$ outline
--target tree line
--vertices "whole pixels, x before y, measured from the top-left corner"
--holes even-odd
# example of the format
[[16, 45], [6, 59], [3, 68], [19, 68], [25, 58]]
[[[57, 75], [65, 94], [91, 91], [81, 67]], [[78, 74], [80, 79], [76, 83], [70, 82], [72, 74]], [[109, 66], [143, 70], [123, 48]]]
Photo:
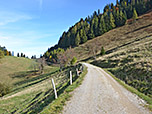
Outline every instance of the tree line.
[[[132, 18], [137, 19], [133, 17], [135, 16], [133, 15], [140, 15], [152, 8], [152, 3], [150, 0], [146, 2], [144, 1], [146, 0], [121, 0], [119, 1], [117, 0], [115, 7], [113, 3], [109, 4], [105, 6], [103, 14], [101, 13], [100, 12], [100, 8], [98, 11], [94, 11], [93, 15], [89, 16], [84, 19], [81, 18], [79, 22], [77, 22], [74, 26], [70, 27], [68, 31], [63, 33], [58, 43], [58, 47], [63, 48], [73, 47], [77, 46], [86, 42], [86, 41], [101, 35], [108, 31], [117, 27], [124, 26], [127, 20], [128, 19]], [[135, 13], [137, 14], [134, 14]]]
[[100, 12], [100, 8], [98, 11], [94, 11], [94, 13], [90, 16], [89, 16], [84, 19], [81, 18], [79, 22], [76, 23], [76, 24], [69, 28], [69, 30], [64, 32], [63, 33], [59, 40], [58, 44], [53, 47], [49, 48], [44, 55], [47, 59], [52, 61], [57, 61], [57, 56], [55, 55], [61, 51], [63, 51], [70, 47], [75, 47], [88, 41], [89, 40], [101, 35], [115, 28], [125, 25], [127, 20], [132, 18], [134, 22], [138, 17], [138, 15], [144, 14], [147, 11], [151, 9], [152, 9], [152, 1], [150, 0], [121, 0], [119, 1], [117, 0], [115, 6], [113, 3], [109, 4], [104, 7], [103, 13]]
[[4, 57], [5, 56], [14, 56], [14, 52], [11, 53], [11, 51], [8, 51], [5, 46], [1, 47], [3, 46], [0, 46], [0, 59]]
[[[1, 47], [3, 46], [0, 46], [0, 59], [4, 57], [5, 56], [14, 56], [14, 51], [12, 51], [12, 52], [7, 50], [5, 46]], [[23, 53], [19, 54], [21, 53], [17, 53], [17, 57], [24, 57], [29, 58]]]

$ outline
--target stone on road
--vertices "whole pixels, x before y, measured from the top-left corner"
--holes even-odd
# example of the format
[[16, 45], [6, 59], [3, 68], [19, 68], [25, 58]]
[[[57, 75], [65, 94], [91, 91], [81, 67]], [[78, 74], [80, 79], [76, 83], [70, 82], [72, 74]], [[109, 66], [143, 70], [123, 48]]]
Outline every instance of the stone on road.
[[81, 86], [74, 91], [73, 94], [73, 95], [70, 101], [67, 101], [67, 103], [62, 112], [64, 114], [151, 114], [150, 111], [144, 108], [145, 102], [134, 94], [128, 91], [116, 82], [113, 78], [100, 68], [97, 67], [86, 63], [84, 63], [88, 68], [88, 72]]

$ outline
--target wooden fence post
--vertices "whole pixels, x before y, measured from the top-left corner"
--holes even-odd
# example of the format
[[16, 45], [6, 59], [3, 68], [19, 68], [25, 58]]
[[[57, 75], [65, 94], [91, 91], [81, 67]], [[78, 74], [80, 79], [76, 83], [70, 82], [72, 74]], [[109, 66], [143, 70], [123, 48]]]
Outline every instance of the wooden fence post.
[[80, 66], [81, 73], [83, 70], [83, 66]]
[[72, 71], [70, 71], [70, 85], [72, 85]]
[[52, 80], [52, 84], [54, 91], [55, 95], [55, 99], [57, 99], [57, 94], [54, 82], [53, 77]]
[[79, 76], [78, 68], [76, 68], [77, 76]]

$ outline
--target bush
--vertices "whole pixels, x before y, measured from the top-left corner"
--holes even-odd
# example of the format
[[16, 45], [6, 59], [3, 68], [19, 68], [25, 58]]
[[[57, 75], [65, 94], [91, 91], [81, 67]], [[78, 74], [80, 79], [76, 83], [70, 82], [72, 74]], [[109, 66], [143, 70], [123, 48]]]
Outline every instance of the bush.
[[0, 52], [0, 59], [4, 57], [4, 53], [1, 49]]
[[9, 93], [10, 93], [10, 87], [4, 84], [1, 84], [0, 82], [0, 97], [1, 97]]
[[100, 55], [104, 55], [105, 53], [105, 51], [103, 47], [101, 49]]
[[76, 59], [75, 55], [71, 61], [71, 65], [74, 65], [77, 61], [77, 57]]

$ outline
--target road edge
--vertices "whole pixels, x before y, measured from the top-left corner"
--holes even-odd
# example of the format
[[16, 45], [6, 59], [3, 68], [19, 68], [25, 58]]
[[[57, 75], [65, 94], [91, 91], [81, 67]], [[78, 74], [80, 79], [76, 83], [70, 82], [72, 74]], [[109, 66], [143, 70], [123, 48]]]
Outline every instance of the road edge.
[[66, 104], [66, 101], [71, 100], [69, 99], [73, 96], [72, 95], [71, 93], [77, 88], [81, 85], [88, 71], [86, 66], [84, 64], [84, 69], [82, 73], [81, 75], [80, 73], [80, 77], [74, 82], [73, 83], [72, 85], [68, 86], [65, 90], [58, 98], [58, 99], [55, 100], [41, 112], [39, 113], [42, 114], [51, 114], [49, 113], [54, 114], [60, 114], [62, 112], [63, 108]]
[[[146, 107], [152, 112], [152, 99], [144, 94], [140, 92], [134, 88], [128, 85], [123, 81], [119, 79], [106, 69], [102, 69], [107, 73], [115, 80], [121, 85], [129, 91], [134, 94], [135, 94], [142, 99], [147, 103], [145, 106]], [[99, 68], [100, 68], [100, 67], [99, 66]]]

